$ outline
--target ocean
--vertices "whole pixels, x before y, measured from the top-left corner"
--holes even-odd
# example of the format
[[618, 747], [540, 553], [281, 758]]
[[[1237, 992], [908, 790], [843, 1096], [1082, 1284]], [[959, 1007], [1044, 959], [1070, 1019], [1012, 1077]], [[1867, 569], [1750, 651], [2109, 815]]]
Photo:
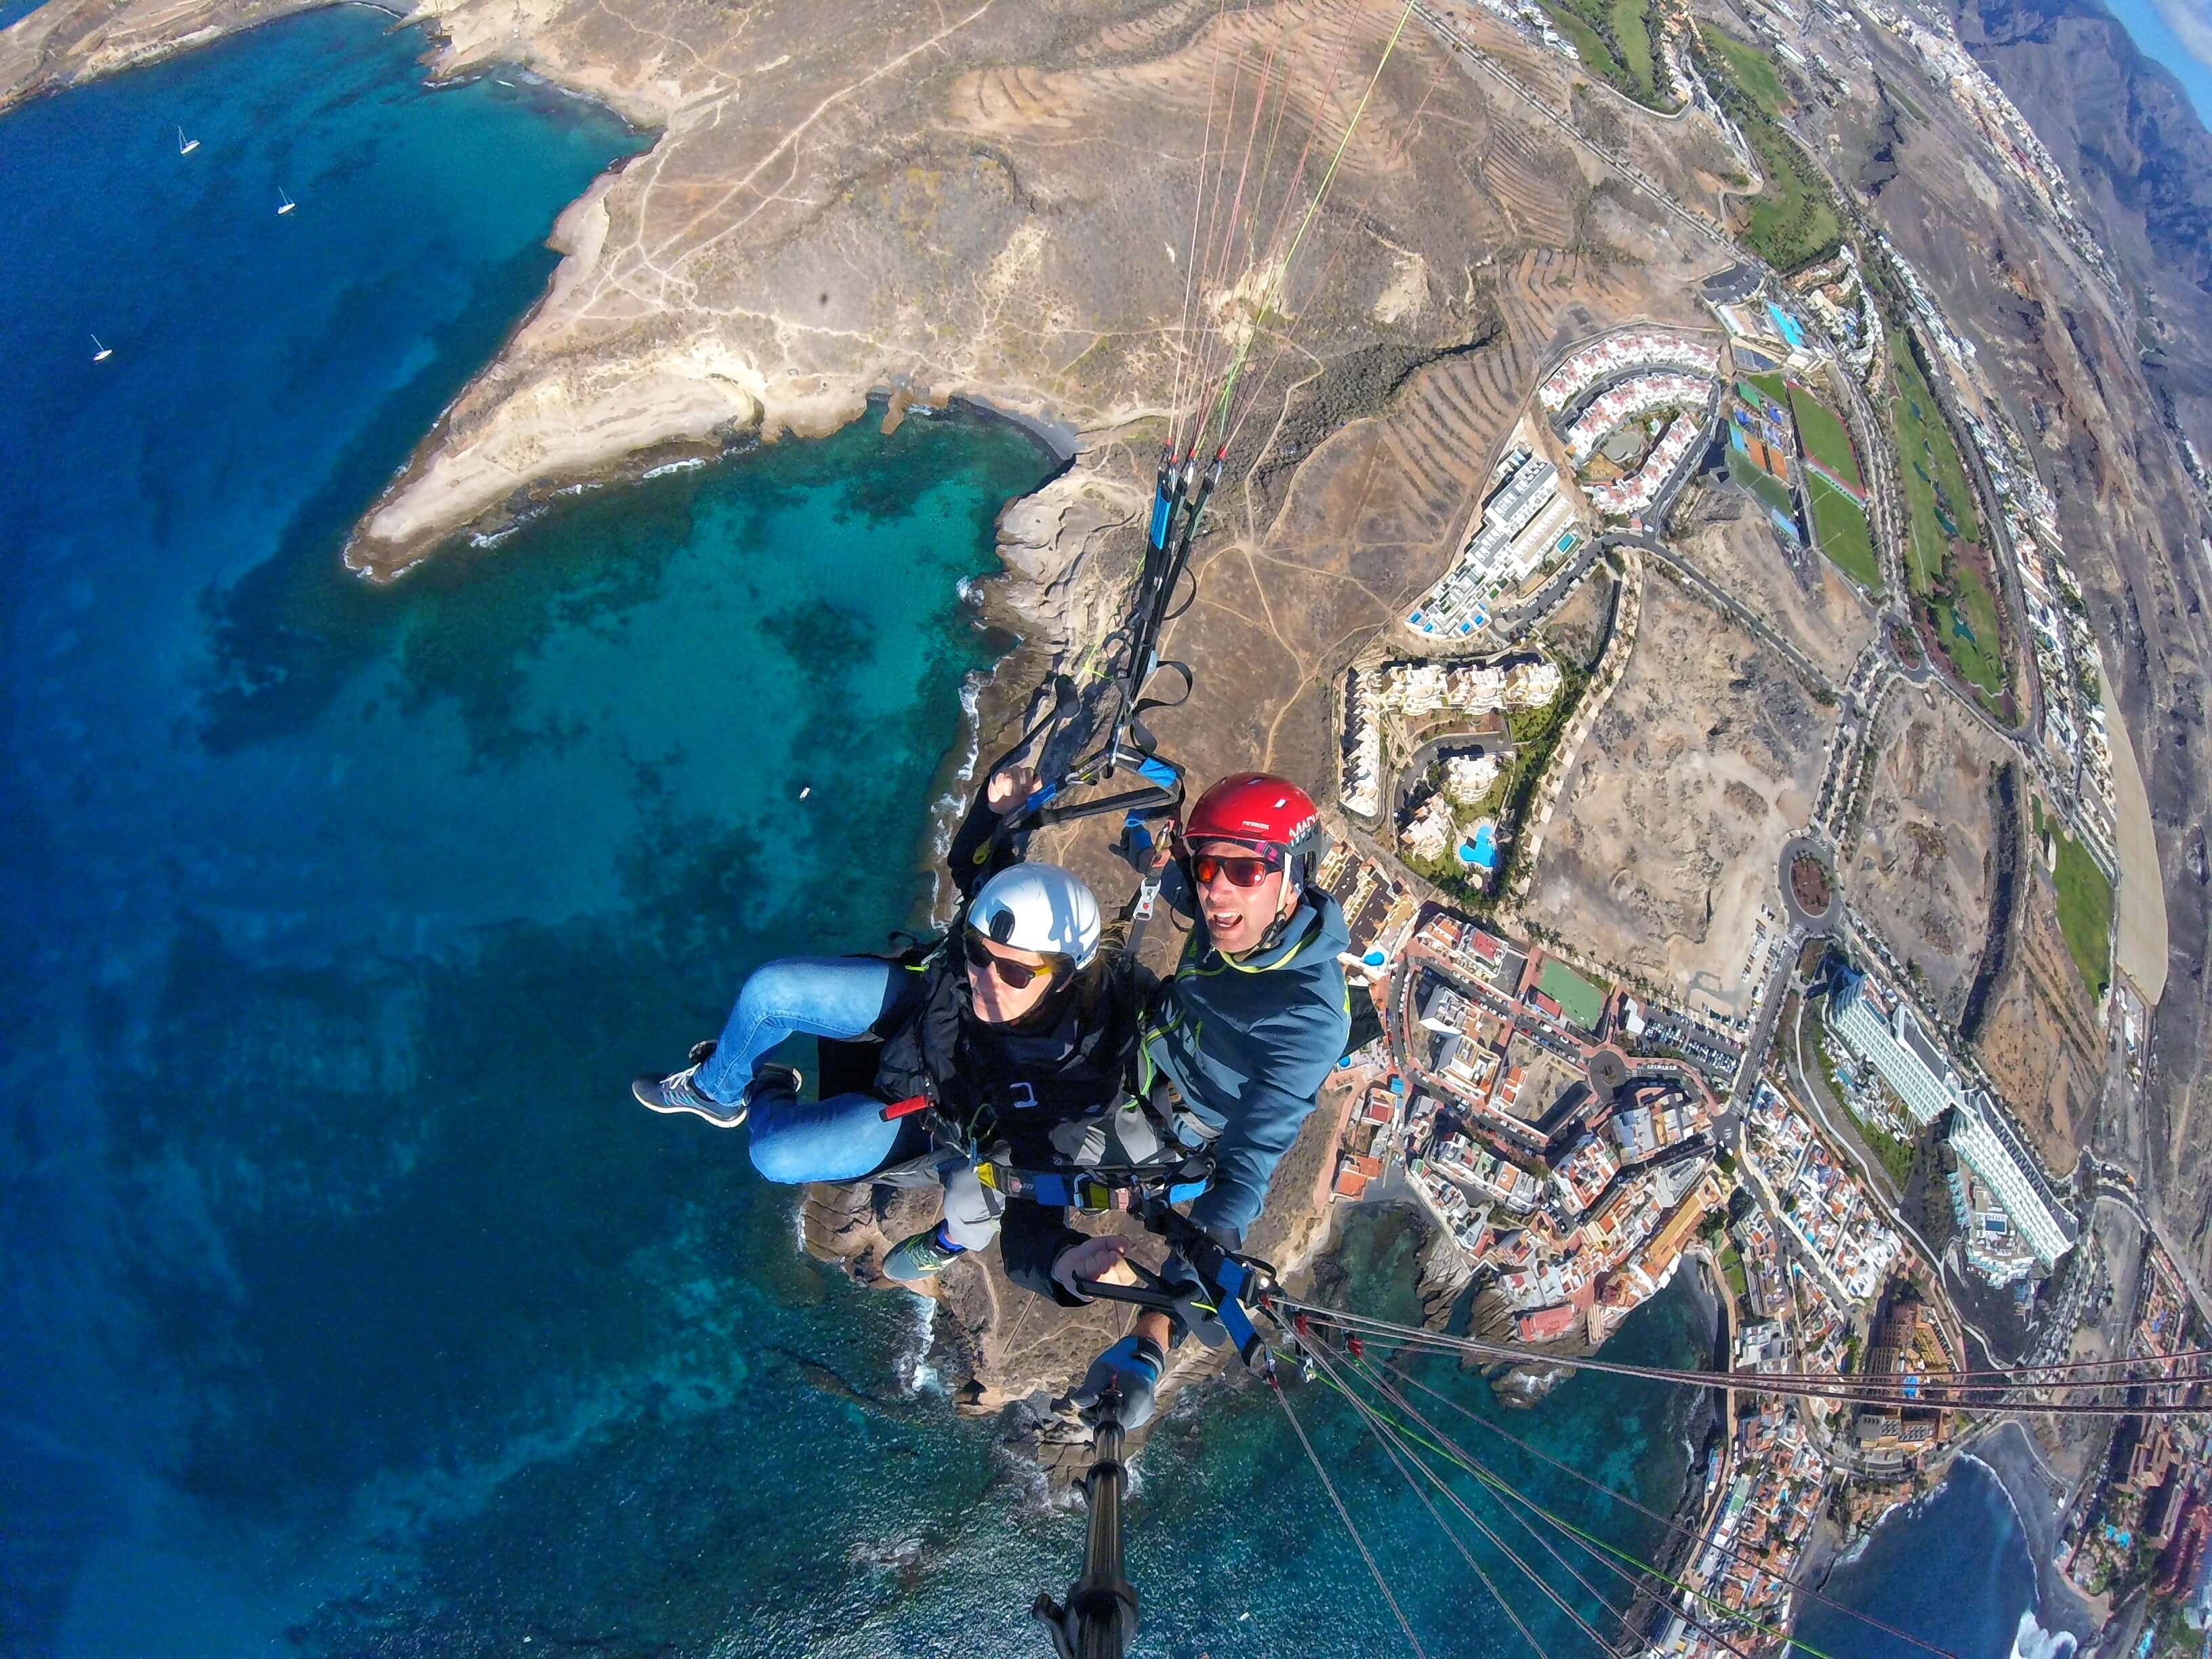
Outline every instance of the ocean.
[[[1958, 1460], [1936, 1491], [1884, 1518], [1856, 1555], [1838, 1564], [1823, 1591], [1834, 1599], [1966, 1659], [2066, 1659], [2075, 1649], [2072, 1636], [2047, 1631], [2039, 1623], [2037, 1571], [2021, 1525], [2002, 1485], [1985, 1465], [1970, 1457]], [[1814, 1604], [1800, 1618], [1796, 1635], [1834, 1659], [1891, 1659], [1901, 1648], [1893, 1639], [1833, 1609]]]
[[[579, 495], [493, 547], [453, 550], [382, 589], [342, 570], [345, 529], [544, 288], [558, 209], [644, 141], [600, 111], [514, 74], [426, 88], [421, 33], [350, 7], [303, 15], [0, 119], [0, 205], [15, 234], [0, 272], [0, 345], [11, 370], [0, 476], [0, 1651], [12, 1656], [999, 1654], [1040, 1651], [1025, 1607], [1074, 1572], [1080, 1522], [928, 1382], [927, 1303], [854, 1288], [796, 1249], [794, 1197], [752, 1176], [741, 1138], [637, 1109], [626, 1080], [714, 1030], [745, 969], [775, 953], [876, 945], [927, 890], [921, 847], [941, 759], [963, 738], [958, 691], [995, 648], [963, 594], [992, 568], [994, 515], [1054, 465], [1014, 428], [973, 417], [916, 417]], [[1149, 1655], [1369, 1653], [1401, 1639], [1272, 1395], [1234, 1387], [1192, 1394], [1142, 1455], [1128, 1532]], [[1521, 1641], [1340, 1402], [1293, 1384], [1290, 1396], [1431, 1653], [1509, 1654]], [[1502, 1413], [1480, 1377], [1428, 1360], [1426, 1379], [1559, 1457], [1666, 1510], [1694, 1462], [1695, 1401], [1661, 1385], [1586, 1376], [1529, 1412]], [[1469, 1429], [1466, 1443], [1539, 1500], [1626, 1551], [1650, 1551], [1659, 1529]], [[1343, 1249], [1356, 1306], [1410, 1312], [1413, 1240], [1401, 1215], [1361, 1215]], [[1623, 1328], [1614, 1352], [1680, 1364], [1709, 1349], [1712, 1315], [1685, 1276]], [[1511, 1589], [1540, 1637], [1565, 1626]]]

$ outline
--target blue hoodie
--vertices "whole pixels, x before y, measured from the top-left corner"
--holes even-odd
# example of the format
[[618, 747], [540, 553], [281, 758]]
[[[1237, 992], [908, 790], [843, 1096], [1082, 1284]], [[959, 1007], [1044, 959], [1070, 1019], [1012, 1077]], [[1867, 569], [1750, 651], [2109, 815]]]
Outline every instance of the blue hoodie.
[[1264, 1206], [1273, 1171], [1314, 1108], [1322, 1083], [1344, 1051], [1351, 1024], [1346, 982], [1338, 957], [1348, 945], [1348, 930], [1336, 899], [1310, 886], [1277, 941], [1235, 961], [1212, 947], [1202, 917], [1195, 917], [1178, 968], [1157, 994], [1146, 1023], [1143, 1080], [1148, 1088], [1155, 1072], [1169, 1079], [1194, 1115], [1221, 1130], [1212, 1148], [1217, 1168], [1212, 1182], [1191, 1207], [1192, 1219], [1227, 1243], [1225, 1233], [1241, 1237]]

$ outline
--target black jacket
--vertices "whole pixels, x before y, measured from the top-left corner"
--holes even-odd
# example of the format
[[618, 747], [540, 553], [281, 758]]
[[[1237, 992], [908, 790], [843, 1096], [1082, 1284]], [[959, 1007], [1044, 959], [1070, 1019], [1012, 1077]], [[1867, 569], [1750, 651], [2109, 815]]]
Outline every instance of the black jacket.
[[973, 1018], [969, 976], [957, 947], [949, 943], [921, 966], [919, 984], [882, 1044], [875, 1080], [876, 1091], [889, 1103], [926, 1095], [934, 1103], [940, 1124], [987, 1147], [1003, 1139], [1018, 1164], [1047, 1163], [1054, 1157], [1048, 1133], [1054, 1126], [1103, 1110], [1121, 1097], [1132, 1077], [1143, 996], [1132, 968], [1118, 960], [1053, 996], [1030, 1019], [1012, 1025], [991, 1024]]
[[[1047, 1135], [1054, 1126], [1113, 1104], [1133, 1083], [1142, 1012], [1153, 988], [1150, 975], [1131, 960], [1115, 959], [1081, 999], [1066, 1005], [1041, 1029], [992, 1027], [968, 1017], [969, 988], [957, 945], [961, 920], [956, 915], [951, 942], [925, 964], [911, 1002], [904, 1002], [885, 1036], [875, 1080], [878, 1092], [893, 1103], [935, 1090], [943, 1117], [957, 1124], [977, 1114], [975, 1138], [987, 1146], [1003, 1138], [1018, 1165], [1050, 1166], [1060, 1162]], [[1008, 1200], [1001, 1224], [1002, 1263], [1011, 1282], [1067, 1306], [1083, 1304], [1051, 1279], [1051, 1267], [1063, 1249], [1087, 1237], [1066, 1224], [1066, 1211], [1018, 1198]], [[1023, 859], [1027, 833], [999, 834], [1002, 823], [979, 793], [947, 849], [947, 867], [963, 908], [988, 878]]]

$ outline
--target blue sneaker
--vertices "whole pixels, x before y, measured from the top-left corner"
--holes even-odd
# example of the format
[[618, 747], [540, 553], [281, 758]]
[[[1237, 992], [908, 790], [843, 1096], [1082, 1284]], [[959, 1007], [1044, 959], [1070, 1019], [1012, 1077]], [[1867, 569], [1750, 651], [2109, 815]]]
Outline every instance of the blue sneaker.
[[886, 1255], [881, 1267], [886, 1277], [901, 1283], [914, 1284], [935, 1277], [966, 1250], [941, 1240], [939, 1229], [934, 1228], [903, 1240]]

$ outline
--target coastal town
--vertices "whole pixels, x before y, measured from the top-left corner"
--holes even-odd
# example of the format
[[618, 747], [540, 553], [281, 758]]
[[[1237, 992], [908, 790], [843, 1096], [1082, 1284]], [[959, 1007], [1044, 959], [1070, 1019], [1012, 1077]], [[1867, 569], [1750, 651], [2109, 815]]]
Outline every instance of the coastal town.
[[[10, 555], [11, 1100], [0, 1647], [9, 1653], [1607, 1653], [1612, 1659], [2212, 1658], [2212, 40], [2169, 6], [1866, 0], [972, 0], [972, 4], [0, 0], [0, 152], [12, 190]], [[1311, 794], [1203, 883], [1222, 907], [1193, 924], [1171, 884], [1203, 788], [1257, 773]], [[966, 882], [1009, 850], [1054, 927]], [[982, 1097], [1055, 1133], [993, 1148]], [[973, 872], [951, 860], [965, 812], [991, 835]], [[1122, 996], [1125, 948], [1159, 995]]]
[[[1532, 1358], [1499, 1376], [1501, 1396], [1525, 1402], [1542, 1391], [1540, 1354], [1589, 1354], [1683, 1270], [1703, 1274], [1723, 1304], [1723, 1345], [1735, 1370], [1905, 1377], [1989, 1364], [2179, 1352], [2209, 1328], [2155, 1243], [2111, 1329], [2084, 1300], [2086, 1210], [2112, 1199], [2094, 1166], [2052, 1165], [1919, 966], [1842, 890], [1850, 843], [1869, 812], [1886, 702], [1936, 692], [2007, 732], [2032, 789], [2033, 845], [2057, 878], [2097, 887], [2106, 930], [2118, 842], [2097, 650], [2021, 437], [1992, 407], [1970, 407], [1972, 349], [1931, 319], [1917, 273], [1887, 250], [1883, 291], [1911, 299], [1897, 319], [1850, 247], [1788, 283], [1745, 272], [1709, 285], [1711, 334], [1632, 326], [1565, 350], [1507, 440], [1454, 564], [1339, 681], [1338, 840], [1319, 873], [1352, 924], [1346, 970], [1380, 1016], [1382, 1037], [1345, 1063], [1332, 1200], [1417, 1205], [1432, 1238], [1429, 1279], [1459, 1285], [1474, 1330], [1516, 1342]], [[1615, 685], [1654, 570], [1729, 610], [1674, 536], [1704, 496], [1742, 497], [1780, 560], [1821, 559], [1881, 623], [1838, 696], [1816, 807], [1768, 868], [1768, 894], [1724, 919], [1743, 930], [1730, 973], [1673, 985], [1644, 965], [1596, 957], [1532, 915], [1534, 857], [1562, 805], [1562, 779]], [[1647, 1631], [1649, 1654], [1711, 1659], [1790, 1626], [1802, 1567], [1867, 1530], [1994, 1429], [1969, 1413], [1745, 1394], [1733, 1395], [1706, 1450], [1694, 1546], [1679, 1552], [1674, 1605]], [[2066, 1487], [2067, 1578], [2091, 1606], [2139, 1605], [2147, 1636], [2212, 1611], [2212, 1480], [2199, 1428], [2125, 1425]], [[2101, 934], [2074, 953], [2126, 1072], [2137, 1073], [2141, 1009]], [[1598, 586], [1611, 603], [1594, 648], [1555, 624]], [[1911, 437], [1925, 490], [1899, 487], [1885, 448]]]

